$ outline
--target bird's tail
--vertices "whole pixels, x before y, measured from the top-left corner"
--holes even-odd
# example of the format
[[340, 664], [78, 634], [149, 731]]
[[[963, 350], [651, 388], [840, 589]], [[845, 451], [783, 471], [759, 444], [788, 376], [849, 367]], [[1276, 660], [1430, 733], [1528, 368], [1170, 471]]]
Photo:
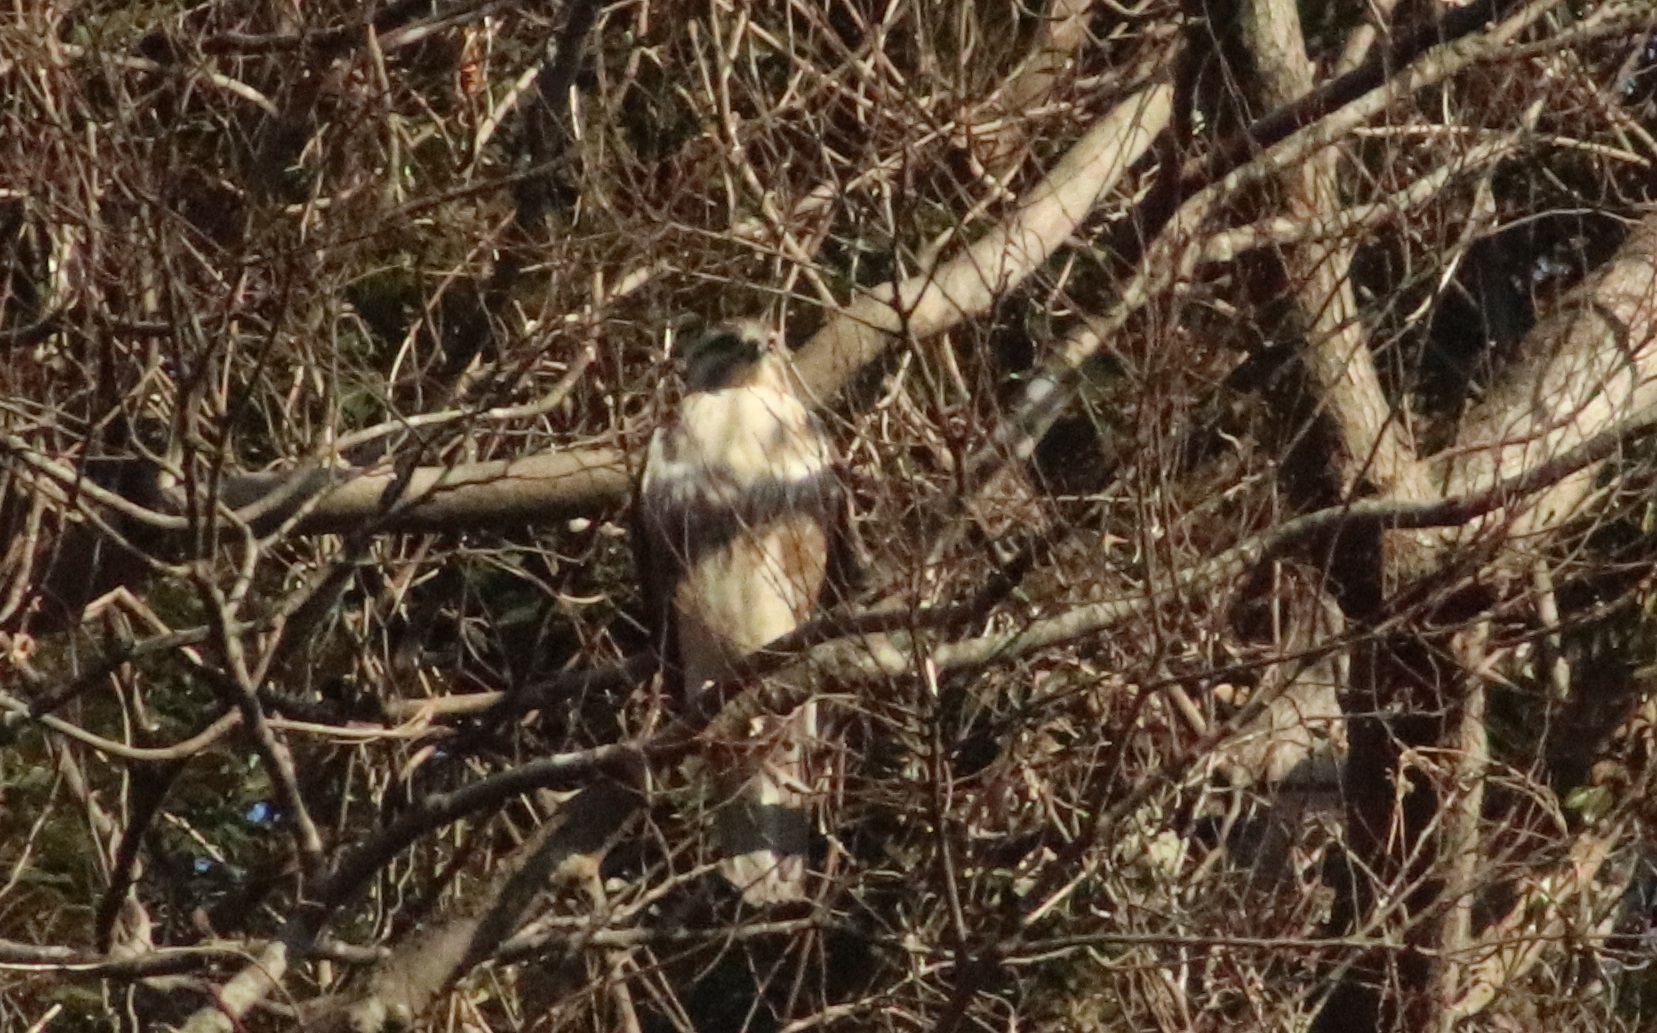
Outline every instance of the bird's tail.
[[757, 735], [774, 743], [746, 781], [737, 776], [727, 782], [726, 800], [717, 812], [716, 833], [723, 859], [720, 870], [751, 905], [767, 905], [807, 899], [806, 863], [810, 837], [812, 784], [809, 755], [816, 737], [816, 706], [809, 701], [786, 717], [765, 717]]

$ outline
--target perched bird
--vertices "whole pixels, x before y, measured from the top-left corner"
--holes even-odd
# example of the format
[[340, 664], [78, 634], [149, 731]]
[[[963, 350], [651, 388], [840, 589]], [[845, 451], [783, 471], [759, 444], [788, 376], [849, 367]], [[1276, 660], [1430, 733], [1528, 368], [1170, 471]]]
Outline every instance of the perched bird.
[[[711, 687], [739, 676], [745, 659], [805, 623], [815, 613], [844, 556], [845, 500], [827, 436], [789, 382], [776, 337], [756, 322], [727, 323], [692, 343], [683, 356], [686, 392], [678, 412], [651, 440], [638, 498], [644, 588], [657, 623], [665, 670], [695, 708]], [[788, 715], [761, 717], [748, 731], [769, 742], [759, 760], [716, 775], [715, 830], [724, 875], [754, 904], [802, 899], [805, 895], [805, 862], [810, 830], [808, 752], [817, 732], [815, 703], [808, 702]]]

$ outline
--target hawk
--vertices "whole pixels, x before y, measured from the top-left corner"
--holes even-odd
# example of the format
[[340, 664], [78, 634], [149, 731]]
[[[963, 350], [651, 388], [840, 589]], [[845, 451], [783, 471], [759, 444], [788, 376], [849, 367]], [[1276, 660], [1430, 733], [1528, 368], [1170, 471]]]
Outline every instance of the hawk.
[[[693, 708], [701, 705], [710, 687], [740, 675], [744, 660], [808, 621], [844, 565], [845, 500], [827, 436], [789, 381], [777, 339], [757, 322], [726, 323], [690, 345], [684, 356], [686, 394], [676, 415], [651, 440], [639, 492], [643, 581], [656, 621], [665, 669]], [[808, 702], [788, 715], [762, 717], [749, 732], [770, 742], [759, 761], [720, 775], [715, 804], [715, 834], [723, 872], [750, 903], [764, 904], [803, 899], [809, 830], [807, 751], [816, 734], [816, 704]]]

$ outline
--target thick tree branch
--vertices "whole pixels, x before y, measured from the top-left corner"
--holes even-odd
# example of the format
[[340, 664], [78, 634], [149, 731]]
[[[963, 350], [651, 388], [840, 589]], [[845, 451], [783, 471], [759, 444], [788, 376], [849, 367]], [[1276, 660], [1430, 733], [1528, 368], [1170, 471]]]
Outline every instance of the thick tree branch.
[[856, 298], [847, 308], [833, 314], [796, 357], [795, 368], [809, 395], [822, 401], [833, 397], [863, 367], [880, 357], [899, 335], [928, 338], [987, 311], [995, 301], [1039, 269], [1077, 229], [1148, 148], [1170, 119], [1173, 87], [1160, 83], [1126, 99], [1076, 143], [1046, 178], [1023, 201], [1008, 221], [971, 245], [965, 252], [931, 270], [903, 281], [884, 284]]
[[[1497, 479], [1538, 466], [1627, 422], [1638, 421], [1657, 399], [1657, 213], [1636, 225], [1613, 260], [1570, 294], [1532, 330], [1507, 375], [1465, 419], [1455, 446], [1435, 458], [1436, 476], [1450, 493], [1477, 492]], [[1593, 489], [1593, 471], [1586, 468], [1505, 517], [1499, 530], [1516, 541], [1550, 530], [1577, 514]], [[1527, 550], [1519, 549], [1503, 558], [1522, 563]]]
[[[1400, 418], [1382, 390], [1349, 276], [1354, 244], [1349, 239], [1334, 237], [1319, 241], [1309, 241], [1284, 253], [1284, 272], [1294, 296], [1304, 340], [1301, 355], [1337, 433], [1342, 451], [1335, 461], [1340, 481], [1349, 495], [1365, 481], [1384, 493], [1419, 500], [1429, 496], [1408, 431], [1408, 417]], [[1295, 0], [1245, 0], [1239, 12], [1243, 38], [1253, 58], [1267, 107], [1281, 108], [1314, 89], [1314, 67], [1307, 55]], [[1337, 148], [1326, 148], [1281, 171], [1288, 217], [1295, 222], [1331, 222], [1343, 207], [1337, 186], [1341, 156]]]

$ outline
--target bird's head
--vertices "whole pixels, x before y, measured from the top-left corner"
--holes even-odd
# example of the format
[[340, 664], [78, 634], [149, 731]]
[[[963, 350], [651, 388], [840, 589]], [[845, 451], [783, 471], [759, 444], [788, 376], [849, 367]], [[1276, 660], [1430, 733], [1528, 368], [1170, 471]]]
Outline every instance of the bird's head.
[[692, 339], [683, 352], [682, 359], [687, 390], [692, 392], [717, 390], [751, 384], [762, 372], [762, 366], [772, 349], [772, 334], [758, 321], [742, 320], [723, 323]]

